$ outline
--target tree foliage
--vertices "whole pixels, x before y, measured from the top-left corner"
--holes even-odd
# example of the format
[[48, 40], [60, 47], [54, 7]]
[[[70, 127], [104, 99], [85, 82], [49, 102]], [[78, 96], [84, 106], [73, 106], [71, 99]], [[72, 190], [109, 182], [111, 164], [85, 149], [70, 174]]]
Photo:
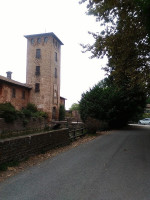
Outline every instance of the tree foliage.
[[[148, 30], [149, 24], [147, 7], [150, 3], [146, 0], [140, 0], [136, 1], [128, 0], [87, 0], [88, 6], [88, 14], [95, 16], [97, 21], [98, 21], [103, 29], [100, 33], [91, 33], [95, 39], [94, 45], [83, 45], [86, 51], [92, 51], [92, 57], [103, 58], [101, 57], [108, 56], [108, 65], [104, 68], [106, 72], [112, 76], [115, 83], [117, 87], [124, 87], [131, 91], [137, 85], [138, 87], [146, 92], [150, 92], [150, 47]], [[82, 0], [81, 2], [85, 2], [86, 0]]]
[[79, 104], [77, 103], [73, 103], [70, 108], [69, 110], [71, 111], [75, 110], [79, 110]]
[[0, 106], [0, 117], [5, 119], [5, 121], [9, 123], [12, 122], [17, 119], [17, 112], [14, 106], [10, 103], [1, 103]]
[[148, 0], [135, 0], [135, 3], [139, 6], [140, 6], [142, 14], [143, 14], [143, 19], [145, 20], [143, 20], [147, 30], [149, 34], [150, 37], [150, 19], [149, 21], [150, 17], [150, 1]]
[[65, 109], [64, 105], [60, 105], [59, 112], [59, 120], [61, 121], [65, 119]]
[[138, 88], [138, 86], [137, 86], [131, 91], [127, 90], [124, 88], [118, 88], [114, 85], [110, 79], [111, 78], [107, 78], [96, 85], [91, 89], [85, 93], [82, 94], [82, 97], [80, 103], [80, 112], [82, 120], [85, 121], [90, 117], [102, 121], [106, 121], [109, 125], [109, 127], [121, 127], [127, 124], [129, 120], [135, 120], [135, 117], [137, 117], [142, 114], [145, 107], [146, 97], [143, 91]]

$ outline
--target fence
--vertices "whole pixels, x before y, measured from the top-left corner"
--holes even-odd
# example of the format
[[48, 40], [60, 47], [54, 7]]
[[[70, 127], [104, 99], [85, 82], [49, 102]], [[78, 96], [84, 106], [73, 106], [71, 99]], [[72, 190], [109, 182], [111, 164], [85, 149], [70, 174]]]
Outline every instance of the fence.
[[85, 135], [87, 133], [85, 131], [87, 130], [83, 127], [78, 129], [75, 128], [71, 130], [69, 130], [69, 135], [71, 140], [75, 140], [77, 137], [81, 137]]

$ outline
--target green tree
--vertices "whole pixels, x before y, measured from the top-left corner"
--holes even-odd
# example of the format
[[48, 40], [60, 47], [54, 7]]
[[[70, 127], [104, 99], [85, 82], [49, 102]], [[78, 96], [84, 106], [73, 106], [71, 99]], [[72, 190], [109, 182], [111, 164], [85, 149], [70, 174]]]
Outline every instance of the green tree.
[[147, 7], [145, 6], [142, 7], [147, 0], [138, 0], [138, 2], [129, 0], [113, 0], [109, 1], [105, 0], [82, 0], [81, 2], [88, 1], [88, 14], [95, 16], [97, 20], [103, 28], [103, 31], [96, 33], [91, 33], [95, 39], [94, 45], [83, 45], [84, 50], [92, 52], [92, 57], [103, 58], [101, 57], [108, 56], [108, 65], [104, 69], [107, 73], [111, 75], [117, 87], [122, 87], [126, 88], [131, 92], [137, 85], [139, 89], [149, 93], [150, 91], [150, 61], [149, 63], [150, 55], [150, 50], [149, 35], [146, 26], [146, 18], [148, 14], [146, 14]]
[[0, 104], [0, 117], [5, 119], [6, 122], [10, 123], [17, 119], [17, 112], [14, 106], [10, 103], [4, 103]]
[[77, 103], [73, 103], [70, 108], [69, 110], [71, 111], [75, 110], [79, 110], [79, 104]]
[[64, 105], [60, 105], [59, 112], [59, 120], [61, 121], [65, 119], [65, 109]]
[[111, 79], [111, 77], [109, 77], [96, 85], [91, 89], [85, 93], [82, 94], [82, 97], [80, 103], [80, 112], [82, 120], [85, 121], [90, 117], [102, 121], [106, 121], [111, 128], [122, 127], [127, 124], [129, 120], [135, 120], [135, 118], [142, 114], [145, 107], [146, 97], [144, 94], [143, 90], [140, 90], [137, 85], [132, 91], [131, 91], [124, 88], [117, 87], [113, 83]]
[[144, 23], [149, 34], [150, 37], [150, 19], [149, 21], [150, 17], [150, 1], [148, 0], [135, 0], [135, 3], [139, 6], [140, 6], [142, 12], [143, 18]]

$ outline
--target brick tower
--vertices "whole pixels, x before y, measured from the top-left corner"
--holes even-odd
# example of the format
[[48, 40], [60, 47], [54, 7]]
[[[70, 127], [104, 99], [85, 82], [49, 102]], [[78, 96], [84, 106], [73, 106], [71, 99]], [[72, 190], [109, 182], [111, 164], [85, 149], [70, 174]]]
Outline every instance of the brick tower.
[[48, 33], [29, 35], [25, 35], [25, 38], [27, 38], [27, 64], [26, 83], [30, 85], [32, 88], [30, 96], [30, 102], [35, 104], [38, 108], [48, 113], [49, 119], [50, 120], [54, 119], [56, 120], [58, 119], [60, 100], [60, 71], [61, 49], [61, 45], [64, 45], [63, 44], [55, 34], [51, 32], [52, 33]]

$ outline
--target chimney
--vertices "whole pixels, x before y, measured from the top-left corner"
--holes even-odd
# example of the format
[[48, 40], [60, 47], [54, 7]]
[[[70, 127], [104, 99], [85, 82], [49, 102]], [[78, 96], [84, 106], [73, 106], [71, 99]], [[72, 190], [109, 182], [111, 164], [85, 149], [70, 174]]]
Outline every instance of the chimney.
[[11, 79], [12, 72], [11, 71], [7, 71], [9, 72], [6, 72], [7, 76], [7, 78]]

